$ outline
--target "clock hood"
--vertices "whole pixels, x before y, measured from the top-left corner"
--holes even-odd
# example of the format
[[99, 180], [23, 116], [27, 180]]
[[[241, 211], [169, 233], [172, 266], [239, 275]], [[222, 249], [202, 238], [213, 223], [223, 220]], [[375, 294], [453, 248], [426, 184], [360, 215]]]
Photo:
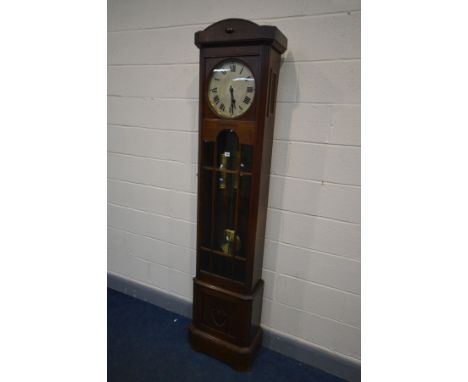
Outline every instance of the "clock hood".
[[250, 21], [242, 19], [231, 18], [222, 20], [211, 25], [201, 31], [195, 32], [195, 45], [200, 48], [212, 46], [226, 46], [252, 44], [252, 45], [261, 44], [270, 45], [281, 54], [287, 49], [287, 39], [281, 31], [277, 27], [268, 25], [259, 25]]

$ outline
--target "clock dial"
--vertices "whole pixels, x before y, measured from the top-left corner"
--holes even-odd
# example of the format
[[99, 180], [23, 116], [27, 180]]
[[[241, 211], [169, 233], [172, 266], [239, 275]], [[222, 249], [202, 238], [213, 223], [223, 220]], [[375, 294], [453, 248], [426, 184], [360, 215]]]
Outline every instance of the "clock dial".
[[232, 60], [224, 62], [213, 70], [209, 83], [208, 90], [208, 99], [213, 110], [220, 116], [226, 118], [235, 118], [245, 113], [252, 105], [255, 93], [255, 79], [249, 67], [241, 62]]

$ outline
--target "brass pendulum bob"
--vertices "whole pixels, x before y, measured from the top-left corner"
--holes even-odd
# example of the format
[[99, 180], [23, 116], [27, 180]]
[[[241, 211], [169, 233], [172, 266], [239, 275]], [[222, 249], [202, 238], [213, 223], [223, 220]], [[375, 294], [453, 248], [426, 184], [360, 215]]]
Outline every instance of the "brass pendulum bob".
[[240, 246], [240, 239], [235, 230], [231, 229], [225, 229], [224, 232], [224, 242], [221, 246], [222, 251], [227, 254], [231, 256], [234, 256], [237, 251], [239, 250]]

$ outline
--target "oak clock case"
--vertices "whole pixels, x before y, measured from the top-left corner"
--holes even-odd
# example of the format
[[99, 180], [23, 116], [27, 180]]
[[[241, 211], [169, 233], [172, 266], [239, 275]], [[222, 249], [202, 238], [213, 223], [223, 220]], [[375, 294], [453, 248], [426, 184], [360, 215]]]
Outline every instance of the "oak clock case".
[[262, 331], [260, 324], [263, 291], [262, 266], [275, 107], [281, 54], [287, 49], [287, 39], [275, 26], [260, 26], [247, 20], [229, 19], [218, 22], [195, 34], [195, 43], [200, 49], [199, 144], [197, 236], [197, 264], [194, 282], [193, 320], [189, 330], [189, 339], [194, 350], [202, 351], [227, 363], [238, 370], [248, 370], [261, 343]]

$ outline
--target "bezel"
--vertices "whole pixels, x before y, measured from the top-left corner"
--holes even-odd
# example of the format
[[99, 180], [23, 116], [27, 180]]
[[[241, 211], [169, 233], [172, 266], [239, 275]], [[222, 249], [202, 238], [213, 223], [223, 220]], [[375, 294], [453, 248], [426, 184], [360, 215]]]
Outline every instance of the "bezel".
[[[257, 79], [254, 72], [249, 64], [243, 60], [239, 58], [235, 57], [231, 57], [222, 60], [217, 63], [210, 72], [207, 78], [205, 93], [206, 102], [211, 111], [218, 117], [222, 119], [231, 120], [239, 119], [244, 116], [245, 116], [247, 112], [251, 110], [254, 105], [256, 99], [257, 87]], [[239, 63], [243, 65], [248, 68], [251, 73], [254, 80], [254, 86], [255, 90], [252, 99], [248, 108], [241, 113], [236, 116], [231, 117], [219, 114], [217, 110], [211, 103], [209, 96], [209, 91], [211, 80], [214, 75], [214, 70], [219, 68], [230, 62]]]

